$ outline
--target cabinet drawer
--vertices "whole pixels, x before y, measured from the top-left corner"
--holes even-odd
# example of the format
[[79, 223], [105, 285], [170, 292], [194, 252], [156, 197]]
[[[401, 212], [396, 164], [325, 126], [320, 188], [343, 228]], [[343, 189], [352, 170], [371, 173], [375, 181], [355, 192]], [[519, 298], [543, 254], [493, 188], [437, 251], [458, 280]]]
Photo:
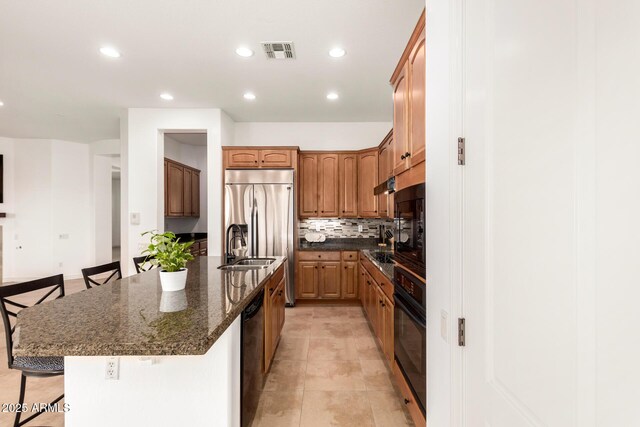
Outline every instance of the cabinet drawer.
[[358, 251], [342, 251], [342, 260], [347, 261], [357, 261], [358, 259]]
[[334, 251], [298, 251], [298, 260], [305, 261], [340, 261], [340, 252]]
[[278, 286], [282, 280], [284, 275], [284, 264], [278, 268], [274, 273], [267, 286], [269, 291], [269, 293], [274, 293], [273, 292]]

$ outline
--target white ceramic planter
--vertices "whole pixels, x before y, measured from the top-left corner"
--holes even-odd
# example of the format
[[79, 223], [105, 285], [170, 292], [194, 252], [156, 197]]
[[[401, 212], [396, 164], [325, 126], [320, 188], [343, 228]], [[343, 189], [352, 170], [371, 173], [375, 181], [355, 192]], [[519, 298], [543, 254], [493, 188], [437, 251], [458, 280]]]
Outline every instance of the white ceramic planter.
[[163, 291], [177, 291], [185, 289], [188, 269], [185, 268], [176, 272], [168, 272], [161, 270], [159, 274], [162, 288]]
[[186, 309], [188, 304], [186, 294], [186, 292], [183, 288], [183, 290], [167, 292], [162, 292], [161, 297], [159, 310], [162, 312], [176, 312], [181, 311]]

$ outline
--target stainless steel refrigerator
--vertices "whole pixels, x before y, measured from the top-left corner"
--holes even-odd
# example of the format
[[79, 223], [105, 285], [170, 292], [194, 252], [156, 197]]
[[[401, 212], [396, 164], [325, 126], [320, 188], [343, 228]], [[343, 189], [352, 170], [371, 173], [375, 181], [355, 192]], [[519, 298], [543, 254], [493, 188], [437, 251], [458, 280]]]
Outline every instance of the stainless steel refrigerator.
[[288, 256], [285, 272], [286, 280], [286, 304], [292, 306], [295, 302], [295, 297], [293, 276], [294, 266], [294, 201], [294, 171], [289, 169], [277, 170], [263, 170], [225, 170], [225, 252], [241, 256], [257, 257]]

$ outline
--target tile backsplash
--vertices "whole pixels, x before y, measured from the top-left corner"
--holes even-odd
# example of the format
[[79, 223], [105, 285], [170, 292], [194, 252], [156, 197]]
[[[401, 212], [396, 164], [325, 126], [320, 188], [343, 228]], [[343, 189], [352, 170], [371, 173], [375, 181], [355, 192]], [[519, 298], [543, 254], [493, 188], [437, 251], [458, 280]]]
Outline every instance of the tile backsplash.
[[[389, 230], [393, 228], [394, 224], [393, 220], [379, 219], [344, 219], [330, 218], [328, 219], [303, 219], [298, 222], [299, 236], [302, 239], [307, 232], [317, 232], [325, 234], [327, 238], [370, 238], [379, 236], [379, 225], [385, 225]], [[362, 232], [358, 231], [358, 225], [362, 225]], [[319, 231], [316, 230], [316, 225], [319, 225]]]

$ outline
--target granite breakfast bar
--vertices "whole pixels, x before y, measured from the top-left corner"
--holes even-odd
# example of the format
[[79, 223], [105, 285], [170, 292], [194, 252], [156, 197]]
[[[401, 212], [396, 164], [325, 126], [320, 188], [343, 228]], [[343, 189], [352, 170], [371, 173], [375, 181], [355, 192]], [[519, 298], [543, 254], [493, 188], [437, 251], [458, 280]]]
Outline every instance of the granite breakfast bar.
[[[21, 311], [18, 317], [15, 356], [65, 356], [65, 401], [71, 409], [65, 415], [66, 427], [83, 426], [145, 425], [164, 426], [186, 425], [193, 426], [240, 426], [240, 379], [241, 313], [285, 261], [285, 257], [273, 257], [277, 260], [266, 269], [235, 271], [217, 269], [223, 262], [220, 257], [198, 257], [188, 265], [187, 285], [184, 291], [162, 293], [156, 269]], [[118, 379], [106, 379], [107, 359], [116, 357]]]

